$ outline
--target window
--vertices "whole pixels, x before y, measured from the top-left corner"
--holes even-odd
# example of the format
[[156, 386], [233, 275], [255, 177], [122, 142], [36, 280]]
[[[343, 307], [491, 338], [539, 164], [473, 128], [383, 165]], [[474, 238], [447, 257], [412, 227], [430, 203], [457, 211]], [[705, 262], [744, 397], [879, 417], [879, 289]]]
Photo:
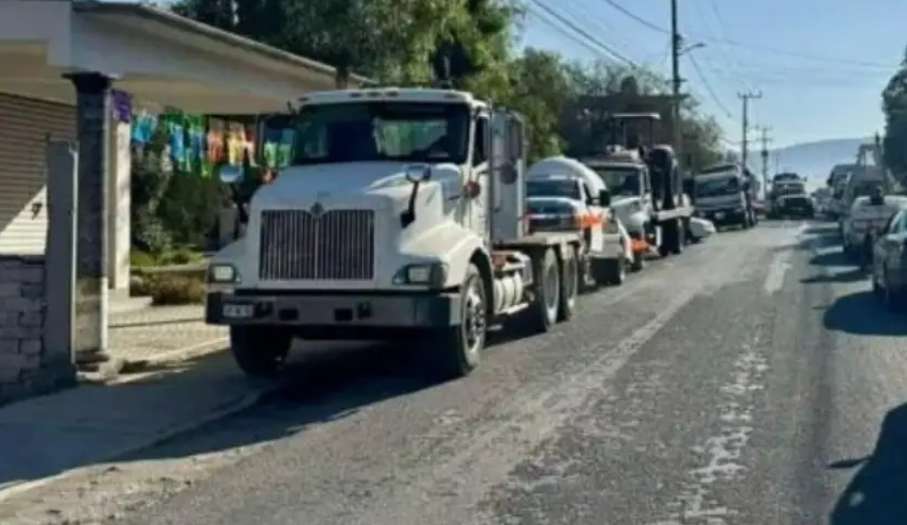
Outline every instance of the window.
[[488, 154], [486, 150], [487, 146], [488, 126], [488, 118], [484, 117], [480, 117], [476, 122], [474, 144], [473, 165], [478, 166], [488, 161]]
[[295, 164], [390, 161], [415, 162], [451, 162], [459, 164], [466, 161], [469, 117], [468, 107], [464, 104], [444, 103], [365, 102], [357, 103], [305, 106], [295, 121], [296, 135]]
[[885, 231], [889, 234], [896, 234], [900, 233], [903, 229], [903, 220], [905, 215], [904, 212], [899, 212], [890, 219]]

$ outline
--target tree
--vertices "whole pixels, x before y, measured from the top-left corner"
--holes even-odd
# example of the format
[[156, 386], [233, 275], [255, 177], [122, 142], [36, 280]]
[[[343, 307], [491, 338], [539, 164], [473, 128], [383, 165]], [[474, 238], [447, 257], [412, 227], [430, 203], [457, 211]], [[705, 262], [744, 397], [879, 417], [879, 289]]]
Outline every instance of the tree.
[[905, 52], [905, 58], [900, 69], [891, 79], [882, 94], [884, 111], [886, 119], [886, 134], [883, 147], [885, 163], [890, 170], [902, 181], [907, 180], [907, 52]]

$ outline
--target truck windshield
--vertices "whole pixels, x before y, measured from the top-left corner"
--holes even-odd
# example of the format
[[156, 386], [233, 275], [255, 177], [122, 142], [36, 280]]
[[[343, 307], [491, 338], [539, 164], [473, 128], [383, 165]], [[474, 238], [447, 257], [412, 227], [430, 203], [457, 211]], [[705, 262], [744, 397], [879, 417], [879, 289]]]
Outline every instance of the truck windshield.
[[465, 163], [468, 154], [469, 112], [468, 105], [452, 103], [415, 103], [382, 101], [309, 106], [302, 109], [295, 122], [296, 140], [294, 151], [294, 164], [382, 161]]
[[551, 179], [547, 180], [527, 180], [527, 195], [530, 197], [563, 197], [578, 200], [582, 198], [576, 181], [568, 179]]
[[710, 197], [730, 195], [740, 192], [740, 185], [737, 177], [729, 177], [709, 180], [697, 180], [695, 183], [695, 192], [696, 196], [701, 198], [706, 197]]
[[623, 168], [602, 167], [593, 169], [602, 179], [613, 196], [618, 197], [622, 197], [631, 196], [638, 197], [640, 194], [641, 175], [640, 170], [633, 168]]

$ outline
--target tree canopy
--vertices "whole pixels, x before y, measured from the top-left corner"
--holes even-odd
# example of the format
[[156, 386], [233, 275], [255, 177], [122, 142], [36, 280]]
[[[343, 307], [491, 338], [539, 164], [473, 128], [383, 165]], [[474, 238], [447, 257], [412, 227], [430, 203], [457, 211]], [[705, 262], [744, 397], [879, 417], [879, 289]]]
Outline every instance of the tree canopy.
[[886, 119], [886, 134], [883, 147], [885, 162], [889, 169], [903, 182], [907, 177], [907, 51], [901, 67], [890, 80], [882, 94], [884, 111]]
[[[514, 38], [523, 13], [514, 1], [504, 0], [180, 0], [173, 9], [180, 14], [337, 67], [340, 84], [353, 71], [383, 84], [423, 85], [440, 80], [523, 113], [530, 129], [530, 157], [534, 159], [559, 153], [568, 145], [560, 127], [562, 114], [568, 102], [582, 95], [603, 95], [619, 91], [628, 77], [632, 77], [640, 94], [668, 94], [670, 85], [664, 76], [649, 70], [598, 62], [588, 65], [569, 62], [557, 53], [532, 49], [517, 51]], [[685, 143], [694, 165], [720, 156], [720, 129], [714, 120], [700, 116], [692, 99], [686, 99], [683, 118]]]

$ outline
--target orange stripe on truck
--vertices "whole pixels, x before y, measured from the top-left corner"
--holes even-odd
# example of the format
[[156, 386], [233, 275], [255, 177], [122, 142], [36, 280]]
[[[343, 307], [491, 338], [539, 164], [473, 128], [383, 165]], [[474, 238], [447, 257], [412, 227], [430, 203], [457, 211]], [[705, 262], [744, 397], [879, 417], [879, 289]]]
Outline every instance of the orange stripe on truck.
[[635, 253], [643, 253], [648, 252], [649, 248], [648, 243], [644, 240], [637, 239], [633, 239], [631, 245], [632, 251]]

